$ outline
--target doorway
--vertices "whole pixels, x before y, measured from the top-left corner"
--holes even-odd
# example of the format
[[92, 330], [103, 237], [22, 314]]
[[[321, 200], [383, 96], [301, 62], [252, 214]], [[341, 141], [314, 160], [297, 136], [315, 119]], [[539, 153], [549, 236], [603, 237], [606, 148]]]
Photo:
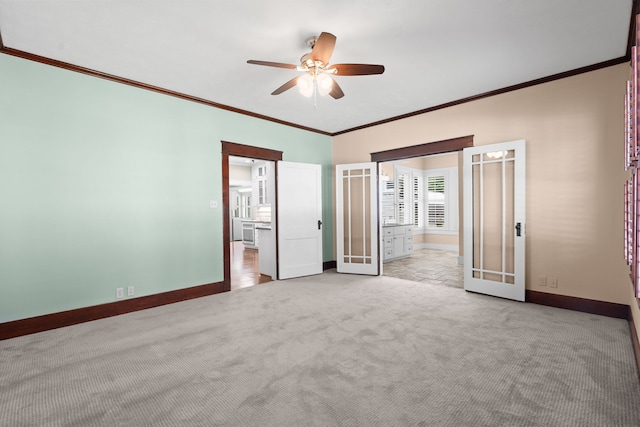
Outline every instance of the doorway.
[[[260, 283], [260, 280], [268, 280], [262, 278], [258, 270], [256, 274], [256, 265], [259, 269], [259, 258], [256, 252], [245, 252], [245, 248], [241, 246], [243, 241], [235, 241], [232, 230], [233, 225], [231, 209], [230, 157], [235, 157], [252, 160], [273, 162], [274, 176], [277, 165], [276, 161], [282, 160], [282, 152], [278, 151], [229, 142], [222, 140], [222, 162], [223, 226], [224, 274], [223, 291], [230, 291], [232, 287], [232, 264], [234, 268], [234, 277], [239, 277], [238, 284], [234, 283], [234, 288], [251, 286]], [[270, 214], [271, 221], [275, 223], [277, 219], [277, 207]], [[275, 189], [272, 195], [275, 201]], [[233, 250], [233, 265], [232, 262], [232, 248]]]
[[377, 161], [381, 173], [379, 205], [381, 232], [380, 255], [383, 259], [382, 274], [415, 281], [426, 280], [447, 286], [461, 288], [463, 274], [460, 236], [462, 232], [461, 211], [459, 204], [459, 187], [463, 182], [458, 178], [462, 169], [460, 152], [465, 148], [473, 146], [473, 135], [380, 152], [371, 154], [372, 161]]
[[463, 269], [460, 253], [461, 244], [462, 214], [459, 201], [462, 194], [460, 174], [462, 173], [460, 152], [452, 152], [379, 163], [381, 189], [379, 201], [380, 220], [382, 228], [381, 253], [383, 260], [382, 275], [420, 282], [424, 282], [458, 288], [463, 288]]
[[[273, 162], [245, 157], [229, 156], [229, 186], [230, 202], [229, 211], [230, 219], [231, 249], [230, 253], [231, 269], [231, 290], [249, 287], [268, 282], [272, 280], [273, 266], [268, 264], [271, 260], [265, 254], [271, 235], [271, 211], [275, 206], [272, 187], [274, 166]], [[268, 242], [261, 242], [260, 237]]]

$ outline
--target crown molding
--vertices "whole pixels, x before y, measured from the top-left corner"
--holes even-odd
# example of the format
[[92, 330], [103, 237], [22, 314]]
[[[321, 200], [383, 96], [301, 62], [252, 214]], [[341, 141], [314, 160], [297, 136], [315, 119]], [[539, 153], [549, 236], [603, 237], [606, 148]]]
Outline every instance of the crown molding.
[[635, 43], [635, 18], [640, 10], [640, 0], [633, 0], [630, 19], [628, 40], [625, 56], [620, 57], [587, 66], [518, 84], [468, 97], [400, 115], [336, 132], [329, 132], [296, 124], [271, 117], [193, 96], [106, 73], [23, 51], [5, 46], [2, 39], [2, 33], [0, 28], [0, 52], [5, 54], [88, 75], [167, 95], [248, 116], [307, 131], [332, 137], [400, 120], [490, 97], [538, 85], [621, 64], [630, 61], [631, 48]]
[[581, 74], [624, 63], [630, 60], [625, 56], [572, 70], [518, 84], [457, 100], [416, 111], [393, 117], [368, 124], [348, 129], [331, 134], [331, 136], [335, 136], [359, 130], [392, 122], [423, 114], [447, 108], [490, 97], [522, 89], [557, 80], [575, 76]]
[[230, 106], [205, 99], [174, 91], [118, 76], [79, 66], [69, 63], [38, 55], [4, 46], [1, 42], [1, 34], [0, 36], [0, 53], [36, 62], [70, 71], [92, 76], [139, 88], [186, 100], [206, 105], [212, 107], [268, 121], [303, 130], [330, 136], [329, 132], [304, 126]]

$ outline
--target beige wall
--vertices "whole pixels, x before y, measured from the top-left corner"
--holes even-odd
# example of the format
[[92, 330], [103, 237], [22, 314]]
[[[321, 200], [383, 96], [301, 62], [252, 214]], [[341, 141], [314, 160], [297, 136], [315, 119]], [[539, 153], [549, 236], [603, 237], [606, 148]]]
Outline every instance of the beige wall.
[[457, 153], [448, 153], [450, 154], [428, 156], [423, 158], [422, 165], [421, 169], [425, 170], [428, 169], [437, 169], [454, 167], [458, 168], [458, 157]]
[[458, 234], [428, 234], [422, 233], [424, 234], [415, 234], [413, 240], [414, 245], [425, 244], [455, 246], [457, 247], [459, 245], [459, 241]]
[[[438, 169], [454, 167], [458, 168], [458, 153], [449, 153], [451, 154], [435, 155], [410, 159], [406, 159], [385, 163], [388, 164], [395, 164], [417, 169], [422, 170]], [[443, 234], [423, 233], [421, 234], [414, 234], [414, 246], [422, 244], [437, 245], [454, 246], [459, 247], [459, 251], [462, 250], [462, 244], [459, 244], [459, 234]], [[459, 223], [459, 229], [462, 230], [462, 225]], [[461, 216], [462, 210], [460, 206], [459, 211]], [[459, 187], [459, 192], [461, 191], [461, 187]]]
[[[475, 146], [521, 139], [527, 140], [527, 210], [526, 289], [625, 304], [629, 304], [629, 282], [623, 258], [622, 212], [624, 172], [622, 168], [623, 150], [623, 99], [629, 68], [628, 63], [568, 78], [337, 136], [333, 138], [333, 164], [371, 161], [369, 153], [473, 134]], [[537, 281], [540, 276], [558, 278], [558, 288], [540, 287]]]

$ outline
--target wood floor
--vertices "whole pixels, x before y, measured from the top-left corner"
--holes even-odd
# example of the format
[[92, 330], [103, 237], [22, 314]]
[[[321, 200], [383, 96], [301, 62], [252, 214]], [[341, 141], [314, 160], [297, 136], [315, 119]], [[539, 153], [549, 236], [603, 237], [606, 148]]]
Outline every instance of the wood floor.
[[272, 281], [270, 277], [259, 274], [258, 249], [253, 249], [245, 248], [241, 241], [232, 241], [230, 254], [231, 262], [231, 291], [238, 289], [252, 286]]

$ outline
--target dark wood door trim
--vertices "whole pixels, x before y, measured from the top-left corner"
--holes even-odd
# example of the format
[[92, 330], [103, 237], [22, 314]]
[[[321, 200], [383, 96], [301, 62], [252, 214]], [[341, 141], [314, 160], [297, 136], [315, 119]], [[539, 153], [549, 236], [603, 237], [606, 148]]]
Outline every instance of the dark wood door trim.
[[[223, 240], [224, 270], [223, 291], [230, 291], [231, 285], [230, 237], [230, 227], [231, 225], [229, 213], [230, 200], [229, 191], [229, 156], [235, 156], [276, 162], [282, 159], [282, 152], [280, 151], [245, 145], [226, 141], [221, 141], [222, 159], [222, 198], [223, 220]], [[277, 222], [277, 207], [272, 212], [272, 222]], [[277, 180], [277, 163], [275, 172]], [[277, 237], [276, 235], [276, 252], [277, 250]]]
[[415, 145], [371, 153], [371, 162], [383, 162], [424, 156], [429, 155], [456, 152], [468, 147], [472, 147], [474, 145], [473, 141], [474, 135], [466, 136]]

